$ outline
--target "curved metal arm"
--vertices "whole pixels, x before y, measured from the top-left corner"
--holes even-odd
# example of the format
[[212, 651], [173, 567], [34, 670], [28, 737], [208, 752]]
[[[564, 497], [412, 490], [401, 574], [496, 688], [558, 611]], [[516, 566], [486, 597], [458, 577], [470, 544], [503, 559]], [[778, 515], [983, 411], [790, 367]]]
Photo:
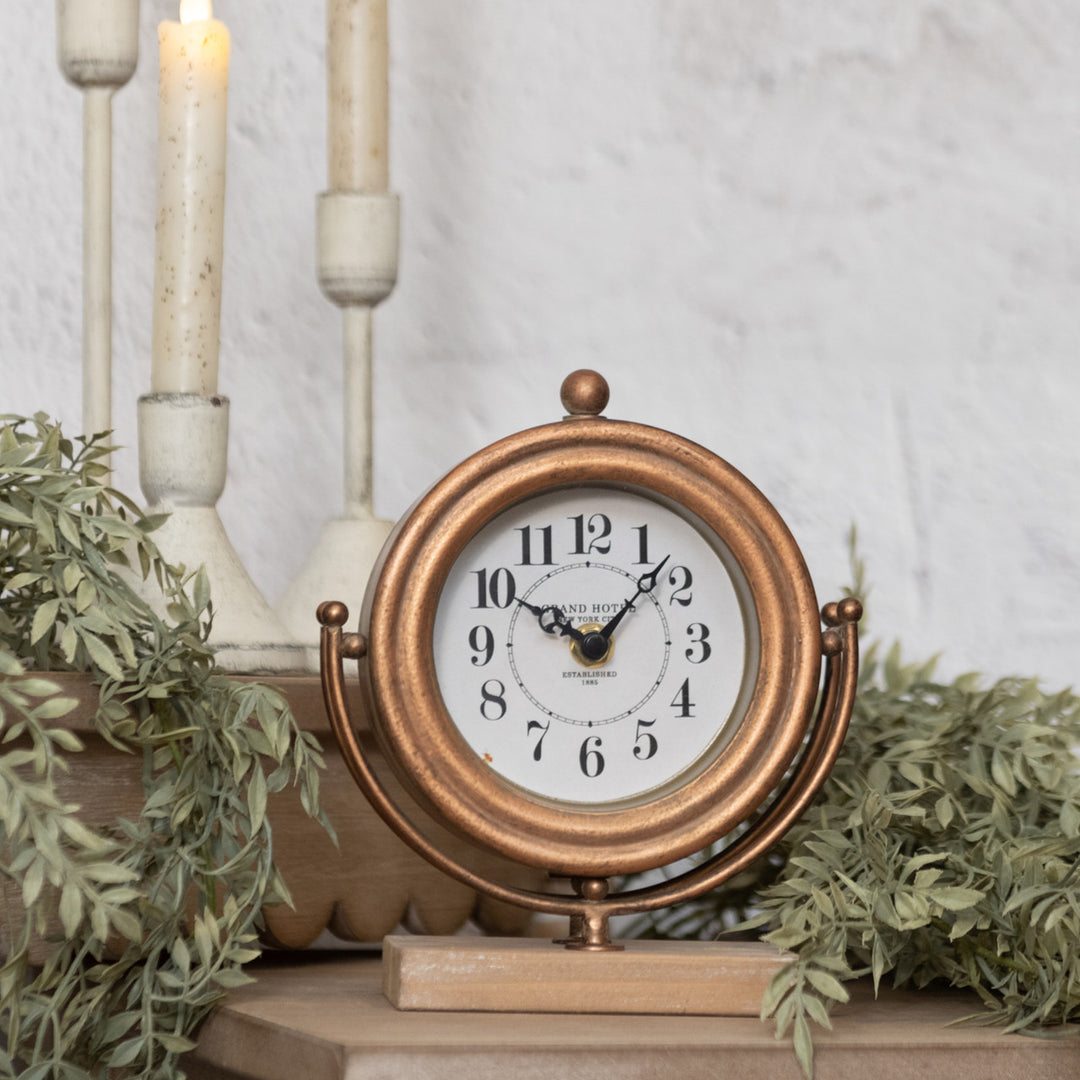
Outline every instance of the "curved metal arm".
[[567, 947], [594, 950], [611, 949], [607, 920], [613, 915], [638, 913], [683, 902], [730, 879], [779, 841], [809, 806], [832, 768], [845, 736], [854, 705], [859, 665], [857, 624], [862, 614], [861, 603], [851, 598], [826, 606], [822, 617], [829, 626], [821, 638], [827, 669], [817, 715], [806, 748], [779, 794], [759, 819], [730, 845], [698, 867], [656, 885], [609, 895], [606, 878], [573, 879], [577, 896], [559, 896], [506, 886], [478, 875], [436, 848], [397, 807], [373, 772], [365, 756], [349, 714], [344, 690], [343, 657], [360, 659], [366, 652], [366, 644], [358, 634], [342, 635], [349, 611], [341, 602], [322, 603], [317, 614], [321, 623], [321, 675], [325, 700], [331, 723], [354, 779], [372, 805], [396, 835], [436, 867], [471, 888], [500, 901], [571, 918], [574, 934]]
[[826, 674], [816, 719], [807, 746], [783, 788], [761, 817], [744, 833], [719, 853], [699, 866], [676, 877], [656, 885], [615, 895], [607, 901], [610, 915], [637, 913], [680, 902], [720, 885], [745, 868], [781, 839], [806, 810], [829, 774], [845, 737], [853, 709], [858, 677], [858, 640], [857, 623], [863, 612], [857, 602], [842, 601], [835, 617], [839, 630], [829, 629], [823, 636], [823, 650], [826, 656]]
[[348, 608], [341, 602], [327, 602], [319, 606], [318, 617], [321, 624], [320, 670], [324, 696], [331, 724], [353, 778], [381, 817], [397, 836], [436, 867], [470, 887], [505, 902], [555, 914], [571, 916], [581, 910], [582, 902], [579, 898], [540, 893], [502, 885], [481, 877], [452, 859], [428, 840], [409, 820], [386, 791], [369, 764], [350, 716], [344, 690], [343, 661], [345, 657], [358, 659], [366, 655], [366, 644], [358, 634], [343, 635], [342, 628], [348, 619]]

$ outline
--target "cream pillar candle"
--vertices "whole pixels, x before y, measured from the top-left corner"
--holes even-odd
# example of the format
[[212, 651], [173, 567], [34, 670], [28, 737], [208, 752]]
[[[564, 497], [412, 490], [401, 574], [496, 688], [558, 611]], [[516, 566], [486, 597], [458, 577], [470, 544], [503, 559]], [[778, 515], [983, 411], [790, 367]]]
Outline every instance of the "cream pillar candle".
[[212, 17], [211, 0], [180, 0], [180, 22], [163, 21], [158, 27], [160, 48], [158, 162], [158, 202], [151, 390], [156, 393], [216, 394], [220, 329], [225, 184], [227, 91], [230, 39], [226, 25]]
[[328, 0], [328, 142], [329, 188], [334, 191], [386, 192], [388, 188], [388, 29], [387, 0]]

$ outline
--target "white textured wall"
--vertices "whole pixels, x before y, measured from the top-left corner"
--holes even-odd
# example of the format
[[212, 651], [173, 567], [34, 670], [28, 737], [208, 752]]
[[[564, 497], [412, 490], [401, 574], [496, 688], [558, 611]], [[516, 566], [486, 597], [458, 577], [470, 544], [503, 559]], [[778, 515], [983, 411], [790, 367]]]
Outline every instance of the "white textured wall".
[[[874, 585], [871, 629], [923, 655], [944, 649], [948, 670], [1038, 673], [1057, 686], [1080, 673], [1080, 437], [1080, 8], [1071, 0], [497, 0], [392, 0], [392, 180], [405, 209], [400, 287], [377, 315], [377, 510], [393, 517], [455, 461], [510, 430], [556, 418], [559, 380], [578, 365], [602, 369], [614, 387], [609, 414], [670, 427], [708, 445], [749, 474], [789, 519], [824, 600], [846, 580], [845, 530], [856, 521]], [[233, 399], [230, 480], [220, 508], [237, 548], [271, 601], [280, 595], [341, 498], [339, 318], [313, 281], [313, 197], [325, 186], [323, 12], [320, 0], [216, 0], [233, 36], [221, 390]], [[8, 0], [0, 9], [7, 64], [0, 116], [0, 411], [49, 410], [77, 432], [80, 414], [80, 99], [55, 68], [53, 3]], [[148, 389], [155, 174], [156, 21], [175, 16], [175, 0], [144, 0], [140, 71], [116, 99], [115, 420], [120, 443], [135, 446], [135, 397]], [[120, 483], [137, 489], [133, 449], [120, 462]]]

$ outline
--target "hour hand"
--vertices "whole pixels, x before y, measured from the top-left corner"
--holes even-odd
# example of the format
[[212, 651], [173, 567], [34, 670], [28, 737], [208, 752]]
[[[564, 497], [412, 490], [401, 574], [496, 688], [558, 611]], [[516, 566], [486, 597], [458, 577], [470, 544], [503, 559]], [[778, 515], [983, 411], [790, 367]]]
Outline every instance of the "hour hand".
[[538, 617], [542, 617], [546, 609], [530, 603], [519, 597], [515, 597], [516, 602], [530, 612]]
[[579, 643], [584, 641], [584, 635], [573, 627], [560, 607], [550, 605], [542, 607], [530, 603], [518, 597], [514, 597], [518, 603], [531, 613], [536, 615], [541, 629], [550, 634], [559, 633], [563, 636], [567, 636]]

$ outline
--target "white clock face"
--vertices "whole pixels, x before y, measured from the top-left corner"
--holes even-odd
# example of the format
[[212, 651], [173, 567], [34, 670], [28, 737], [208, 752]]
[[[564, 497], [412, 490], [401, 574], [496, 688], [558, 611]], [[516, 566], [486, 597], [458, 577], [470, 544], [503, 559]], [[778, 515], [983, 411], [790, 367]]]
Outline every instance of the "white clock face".
[[759, 635], [747, 585], [728, 549], [693, 516], [637, 491], [597, 486], [557, 489], [518, 504], [483, 526], [454, 563], [440, 598], [433, 637], [436, 674], [448, 713], [474, 752], [507, 781], [546, 800], [601, 809], [650, 797], [696, 774], [727, 741], [746, 711], [758, 665]]

